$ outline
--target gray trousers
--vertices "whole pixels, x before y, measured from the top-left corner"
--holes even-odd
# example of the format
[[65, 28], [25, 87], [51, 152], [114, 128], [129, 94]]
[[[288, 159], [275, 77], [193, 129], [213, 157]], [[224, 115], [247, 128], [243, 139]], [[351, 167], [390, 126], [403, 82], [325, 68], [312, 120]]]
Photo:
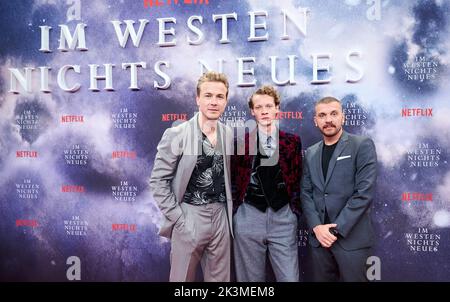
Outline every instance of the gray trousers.
[[197, 206], [185, 203], [181, 203], [183, 214], [176, 223], [173, 230], [171, 241], [171, 250], [170, 259], [171, 263], [170, 276], [170, 282], [194, 282], [198, 265], [200, 263], [203, 271], [204, 281], [211, 282], [230, 282], [231, 258], [231, 244], [230, 235], [225, 204], [215, 203]]
[[266, 281], [266, 254], [267, 252], [277, 281], [282, 282], [299, 282], [297, 218], [288, 205], [275, 212], [270, 207], [264, 213], [249, 204], [244, 202], [238, 209], [233, 219], [235, 240], [234, 241], [234, 250], [236, 277], [239, 282], [262, 282]]

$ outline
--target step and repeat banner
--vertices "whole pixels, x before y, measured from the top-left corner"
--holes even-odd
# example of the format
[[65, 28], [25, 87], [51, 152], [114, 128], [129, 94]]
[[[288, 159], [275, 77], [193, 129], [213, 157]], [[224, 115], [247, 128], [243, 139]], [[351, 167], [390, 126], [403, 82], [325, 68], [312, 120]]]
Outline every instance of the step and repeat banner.
[[[237, 127], [252, 118], [247, 106], [248, 96], [262, 84], [275, 85], [282, 96], [280, 120], [281, 129], [301, 136], [304, 150], [322, 137], [313, 124], [314, 102], [328, 94], [342, 100], [346, 118], [345, 131], [370, 136], [378, 149], [379, 172], [372, 214], [378, 242], [368, 260], [370, 281], [450, 281], [450, 175], [449, 168], [450, 124], [450, 73], [450, 2], [445, 0], [402, 1], [384, 0], [294, 0], [272, 1], [240, 0], [113, 0], [23, 0], [1, 2], [0, 102], [0, 281], [168, 281], [170, 242], [157, 234], [162, 217], [147, 186], [157, 146], [163, 132], [175, 122], [191, 118], [197, 109], [195, 101], [197, 79], [206, 70], [223, 71], [230, 79], [230, 97], [222, 121]], [[303, 280], [310, 280], [307, 252], [307, 229], [302, 221], [299, 231], [300, 268]]]

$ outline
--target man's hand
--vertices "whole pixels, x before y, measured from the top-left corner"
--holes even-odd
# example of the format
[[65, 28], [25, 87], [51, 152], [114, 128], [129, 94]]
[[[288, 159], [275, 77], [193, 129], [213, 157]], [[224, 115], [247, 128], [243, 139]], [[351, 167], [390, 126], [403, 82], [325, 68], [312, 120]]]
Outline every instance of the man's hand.
[[323, 247], [328, 248], [330, 248], [332, 245], [337, 239], [337, 237], [330, 233], [329, 229], [335, 227], [337, 227], [337, 224], [327, 224], [323, 225], [318, 225], [312, 229], [317, 239]]

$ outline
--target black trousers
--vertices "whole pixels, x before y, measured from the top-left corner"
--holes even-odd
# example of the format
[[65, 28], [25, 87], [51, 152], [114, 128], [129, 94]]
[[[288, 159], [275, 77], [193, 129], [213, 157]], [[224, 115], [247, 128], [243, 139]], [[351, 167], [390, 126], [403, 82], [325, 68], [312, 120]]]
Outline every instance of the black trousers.
[[366, 273], [368, 267], [366, 263], [367, 259], [370, 255], [370, 248], [366, 248], [350, 251], [344, 250], [336, 241], [331, 248], [317, 247], [310, 246], [310, 253], [312, 264], [313, 281], [320, 282], [366, 282], [368, 281]]

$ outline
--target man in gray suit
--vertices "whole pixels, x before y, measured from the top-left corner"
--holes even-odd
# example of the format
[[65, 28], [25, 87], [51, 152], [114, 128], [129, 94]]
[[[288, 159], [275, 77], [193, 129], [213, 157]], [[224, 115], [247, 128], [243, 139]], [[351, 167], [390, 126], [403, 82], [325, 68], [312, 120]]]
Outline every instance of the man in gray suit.
[[231, 129], [218, 121], [225, 109], [227, 102], [229, 84], [224, 74], [213, 72], [207, 72], [198, 80], [196, 101], [200, 111], [190, 120], [165, 131], [158, 146], [151, 177], [149, 183], [155, 200], [164, 216], [164, 220], [159, 233], [160, 235], [171, 239], [170, 270], [170, 281], [194, 281], [199, 261], [202, 266], [204, 281], [230, 281], [230, 264], [232, 225], [232, 199], [230, 181], [230, 165], [229, 156], [232, 152], [233, 142]]
[[302, 207], [310, 232], [309, 240], [313, 266], [314, 281], [367, 281], [366, 272], [366, 262], [373, 244], [374, 236], [370, 218], [370, 208], [373, 197], [377, 171], [377, 161], [376, 150], [373, 142], [370, 138], [349, 134], [343, 131], [344, 118], [341, 102], [333, 97], [326, 97], [316, 102], [314, 121], [323, 136], [323, 140], [308, 148], [305, 154], [301, 194], [302, 198]]

